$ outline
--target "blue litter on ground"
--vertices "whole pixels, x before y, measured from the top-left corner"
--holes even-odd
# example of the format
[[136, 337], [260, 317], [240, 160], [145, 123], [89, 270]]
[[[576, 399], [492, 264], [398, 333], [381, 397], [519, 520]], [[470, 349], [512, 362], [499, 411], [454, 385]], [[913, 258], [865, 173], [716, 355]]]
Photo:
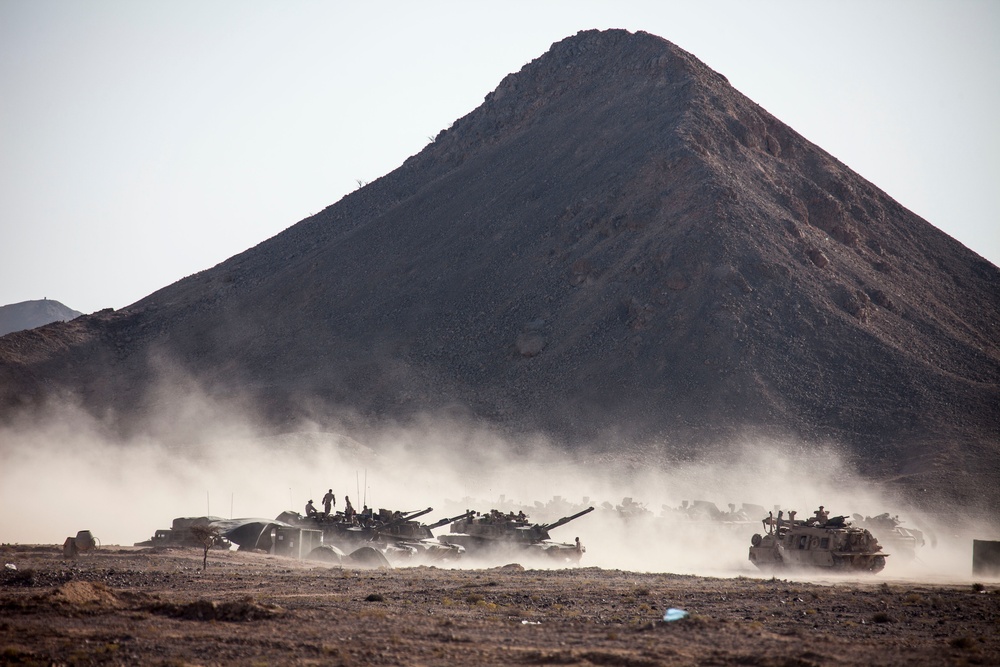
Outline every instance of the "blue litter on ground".
[[681, 609], [675, 608], [669, 608], [664, 615], [663, 620], [667, 622], [676, 621], [685, 618], [689, 617], [689, 613]]

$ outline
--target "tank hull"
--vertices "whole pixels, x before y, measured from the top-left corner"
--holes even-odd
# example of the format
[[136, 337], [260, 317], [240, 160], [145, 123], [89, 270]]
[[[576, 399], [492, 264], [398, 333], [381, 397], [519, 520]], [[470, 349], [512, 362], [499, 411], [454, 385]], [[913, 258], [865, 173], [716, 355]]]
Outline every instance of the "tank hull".
[[584, 550], [574, 544], [553, 542], [548, 540], [533, 542], [527, 542], [499, 539], [489, 539], [474, 535], [459, 533], [451, 533], [437, 537], [439, 541], [444, 544], [462, 547], [468, 558], [476, 558], [495, 559], [503, 557], [521, 558], [525, 556], [570, 564], [579, 564]]

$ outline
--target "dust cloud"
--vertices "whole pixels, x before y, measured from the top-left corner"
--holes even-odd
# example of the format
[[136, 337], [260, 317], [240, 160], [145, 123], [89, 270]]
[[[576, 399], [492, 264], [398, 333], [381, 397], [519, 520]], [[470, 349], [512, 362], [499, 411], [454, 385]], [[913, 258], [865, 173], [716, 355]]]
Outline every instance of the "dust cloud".
[[[864, 481], [833, 448], [804, 448], [777, 442], [734, 443], [725, 459], [665, 463], [655, 457], [567, 454], [540, 437], [509, 440], [483, 427], [426, 417], [410, 424], [372, 429], [354, 440], [333, 428], [306, 423], [289, 432], [274, 435], [255, 423], [254, 411], [239, 402], [211, 398], [192, 384], [159, 402], [163, 409], [138, 434], [122, 439], [101, 421], [70, 405], [52, 409], [41, 419], [0, 428], [0, 542], [55, 545], [81, 530], [89, 530], [105, 545], [131, 545], [170, 525], [174, 517], [200, 516], [273, 518], [286, 509], [302, 512], [307, 501], [319, 502], [328, 488], [334, 490], [339, 510], [348, 495], [355, 508], [436, 509], [421, 520], [429, 522], [467, 510], [525, 511], [533, 521], [550, 522], [594, 505], [595, 511], [550, 532], [554, 541], [572, 543], [578, 536], [587, 550], [581, 565], [613, 569], [727, 576], [772, 576], [757, 571], [747, 559], [751, 535], [763, 532], [762, 519], [776, 506], [806, 519], [821, 504], [834, 516], [898, 514], [905, 528], [922, 530], [925, 542], [914, 558], [892, 555], [878, 580], [971, 581], [972, 539], [999, 539], [996, 526], [976, 526], [954, 513], [927, 517]], [[733, 515], [695, 520], [680, 508], [696, 500]], [[738, 515], [745, 503], [752, 505], [744, 518]]]

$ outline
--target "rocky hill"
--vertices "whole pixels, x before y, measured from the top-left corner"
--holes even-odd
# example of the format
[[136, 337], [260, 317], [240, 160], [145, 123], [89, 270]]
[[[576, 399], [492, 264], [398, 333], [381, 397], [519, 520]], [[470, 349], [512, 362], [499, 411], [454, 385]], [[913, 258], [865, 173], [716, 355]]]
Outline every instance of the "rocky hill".
[[81, 312], [71, 309], [56, 300], [43, 299], [20, 302], [15, 304], [0, 306], [0, 336], [13, 332], [31, 329], [53, 322], [71, 320], [83, 314]]
[[152, 410], [154, 378], [166, 362], [186, 370], [212, 392], [245, 394], [276, 424], [348, 411], [364, 421], [402, 420], [425, 413], [466, 416], [516, 433], [540, 430], [568, 446], [651, 448], [673, 457], [722, 448], [751, 434], [844, 445], [874, 479], [898, 481], [910, 490], [932, 488], [993, 505], [1000, 497], [1000, 270], [920, 218], [748, 99], [693, 56], [655, 35], [613, 30], [580, 32], [504, 79], [483, 103], [394, 171], [240, 255], [162, 289], [128, 308], [0, 338], [0, 402], [6, 415], [39, 405], [52, 390], [75, 396], [96, 413], [113, 407], [126, 421]]

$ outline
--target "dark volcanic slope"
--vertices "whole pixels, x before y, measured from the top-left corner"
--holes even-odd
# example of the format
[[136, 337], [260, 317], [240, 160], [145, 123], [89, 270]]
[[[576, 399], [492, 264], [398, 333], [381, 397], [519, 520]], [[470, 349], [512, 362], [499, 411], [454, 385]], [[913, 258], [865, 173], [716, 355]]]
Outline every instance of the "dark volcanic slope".
[[515, 429], [539, 428], [567, 441], [636, 436], [676, 449], [695, 443], [721, 443], [745, 430], [843, 442], [871, 461], [871, 474], [935, 486], [974, 468], [978, 487], [995, 492], [1000, 438], [1000, 270], [916, 216], [749, 100], [691, 55], [652, 34], [593, 30], [568, 38], [503, 82], [483, 103], [397, 170], [247, 252], [159, 291], [129, 308], [0, 340], [6, 406], [33, 404], [44, 386], [62, 386], [97, 411], [111, 405], [129, 415], [147, 409], [150, 356], [172, 359], [220, 392], [238, 388], [257, 397], [276, 419], [292, 419], [305, 406], [348, 406], [374, 418], [394, 418], [424, 410], [457, 409]]

